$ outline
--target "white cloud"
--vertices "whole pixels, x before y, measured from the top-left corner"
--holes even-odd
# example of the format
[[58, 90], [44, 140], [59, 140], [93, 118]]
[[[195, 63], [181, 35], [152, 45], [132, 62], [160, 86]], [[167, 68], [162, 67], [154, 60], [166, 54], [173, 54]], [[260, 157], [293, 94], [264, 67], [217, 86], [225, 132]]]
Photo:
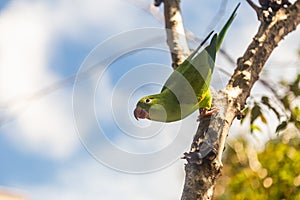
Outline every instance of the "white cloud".
[[8, 137], [12, 138], [17, 147], [23, 150], [28, 150], [36, 153], [53, 157], [65, 157], [73, 150], [77, 142], [76, 140], [72, 139], [74, 134], [72, 119], [70, 113], [67, 108], [70, 94], [69, 89], [63, 89], [63, 93], [57, 93], [56, 94], [38, 101], [26, 101], [29, 95], [48, 85], [60, 78], [47, 68], [50, 58], [50, 49], [52, 40], [53, 28], [49, 23], [50, 17], [46, 5], [42, 3], [37, 2], [13, 1], [3, 12], [0, 18], [1, 33], [0, 44], [1, 53], [0, 57], [1, 75], [0, 94], [1, 92], [1, 102], [7, 102], [11, 103], [5, 109], [5, 113], [18, 119], [14, 123], [4, 129]]
[[44, 24], [47, 23], [47, 15], [45, 12], [45, 7], [41, 5], [35, 4], [31, 6], [23, 3], [12, 3], [2, 14], [0, 20], [1, 31], [0, 46], [1, 52], [0, 56], [1, 76], [1, 94], [1, 100], [8, 100], [14, 97], [30, 93], [44, 86], [53, 78], [53, 74], [47, 70], [47, 65], [49, 57], [48, 47], [51, 37], [51, 29]]
[[61, 170], [56, 177], [53, 177], [52, 182], [44, 185], [43, 184], [36, 186], [24, 186], [24, 189], [31, 193], [30, 199], [34, 200], [45, 199], [43, 200], [61, 199], [65, 200], [100, 199], [113, 199], [136, 200], [168, 200], [179, 199], [183, 185], [183, 161], [179, 161], [167, 168], [158, 172], [154, 173], [139, 175], [125, 174], [114, 171], [103, 166], [93, 160], [87, 159], [89, 160], [82, 160], [78, 163], [74, 164], [71, 168]]

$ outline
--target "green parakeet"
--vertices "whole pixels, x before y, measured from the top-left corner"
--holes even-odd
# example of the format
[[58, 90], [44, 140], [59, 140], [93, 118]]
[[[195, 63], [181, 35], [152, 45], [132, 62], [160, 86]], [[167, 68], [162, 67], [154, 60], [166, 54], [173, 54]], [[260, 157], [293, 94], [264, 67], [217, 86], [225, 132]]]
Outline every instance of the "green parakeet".
[[176, 68], [165, 83], [160, 93], [144, 97], [139, 100], [134, 111], [134, 115], [136, 119], [140, 118], [142, 119], [146, 118], [151, 120], [165, 122], [171, 122], [183, 119], [194, 112], [196, 110], [200, 108], [207, 110], [211, 109], [212, 98], [210, 92], [210, 82], [215, 63], [216, 53], [219, 49], [226, 33], [229, 27], [236, 16], [236, 12], [240, 4], [238, 4], [229, 19], [221, 30], [219, 34], [214, 34], [208, 46], [198, 54], [197, 53], [201, 47], [201, 45], [193, 52], [189, 56], [185, 61]]

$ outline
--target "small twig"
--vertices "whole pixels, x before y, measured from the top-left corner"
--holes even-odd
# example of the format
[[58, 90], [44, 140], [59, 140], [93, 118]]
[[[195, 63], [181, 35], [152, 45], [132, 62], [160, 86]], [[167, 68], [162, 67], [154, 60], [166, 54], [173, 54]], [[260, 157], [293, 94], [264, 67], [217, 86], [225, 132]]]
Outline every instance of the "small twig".
[[260, 8], [255, 4], [255, 2], [254, 4], [252, 0], [246, 0], [249, 5], [250, 5], [257, 13]]
[[263, 13], [261, 12], [263, 12], [261, 8], [259, 7], [254, 3], [253, 2], [252, 0], [246, 0], [249, 5], [254, 9], [257, 15], [259, 21], [263, 21]]
[[161, 5], [161, 2], [162, 4], [164, 0], [154, 0], [154, 5], [158, 7], [159, 6]]

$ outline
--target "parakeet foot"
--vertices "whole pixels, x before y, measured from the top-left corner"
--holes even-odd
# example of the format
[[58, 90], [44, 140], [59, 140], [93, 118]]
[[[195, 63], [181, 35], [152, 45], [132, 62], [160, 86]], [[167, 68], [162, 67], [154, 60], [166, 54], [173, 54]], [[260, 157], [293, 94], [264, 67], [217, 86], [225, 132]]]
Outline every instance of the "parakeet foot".
[[199, 116], [198, 117], [197, 121], [200, 121], [200, 119], [206, 116], [209, 116], [213, 114], [218, 112], [218, 110], [216, 109], [206, 110], [208, 109], [202, 109]]

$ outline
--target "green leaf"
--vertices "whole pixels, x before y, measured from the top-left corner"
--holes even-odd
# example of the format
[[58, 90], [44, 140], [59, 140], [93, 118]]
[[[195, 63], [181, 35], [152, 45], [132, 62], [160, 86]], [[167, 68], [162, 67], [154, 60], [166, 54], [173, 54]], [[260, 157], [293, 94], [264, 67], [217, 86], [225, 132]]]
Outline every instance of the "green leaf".
[[300, 108], [297, 106], [296, 106], [293, 111], [293, 115], [295, 115], [295, 117], [300, 117]]
[[300, 130], [300, 120], [299, 122], [298, 120], [294, 122], [295, 125], [298, 130]]
[[275, 108], [271, 105], [269, 101], [269, 97], [265, 96], [264, 95], [261, 99], [261, 102], [274, 112], [278, 120], [280, 120], [280, 115], [278, 111], [275, 109], [277, 108]]
[[296, 80], [291, 84], [289, 85], [290, 91], [292, 91], [293, 92], [295, 96], [299, 96], [300, 94], [299, 81], [300, 83], [300, 75], [298, 75]]
[[285, 108], [285, 109], [289, 110], [290, 108], [289, 109], [290, 105], [290, 101], [288, 97], [288, 95], [285, 96], [281, 99], [280, 99], [283, 104]]
[[265, 124], [267, 124], [267, 121], [265, 117], [262, 113], [260, 113], [260, 117], [261, 121]]
[[[249, 107], [247, 107], [241, 112], [245, 115], [243, 116], [247, 116], [247, 115], [249, 112]], [[240, 124], [243, 124], [245, 117], [242, 117], [240, 121]]]
[[254, 124], [251, 124], [250, 129], [252, 134], [254, 131], [258, 131], [261, 132], [261, 128]]
[[261, 100], [262, 102], [263, 103], [267, 105], [271, 105], [269, 103], [269, 97], [265, 96], [262, 96]]
[[248, 107], [244, 109], [243, 112], [245, 116], [247, 115], [249, 111], [249, 107]]
[[291, 110], [291, 117], [290, 122], [295, 122], [300, 120], [300, 108], [297, 106]]
[[276, 129], [276, 133], [278, 133], [280, 131], [284, 130], [287, 126], [287, 121], [283, 121], [282, 123], [278, 125]]
[[261, 110], [260, 105], [259, 107], [256, 103], [255, 106], [252, 108], [251, 113], [251, 122], [249, 123], [253, 124], [253, 123], [261, 114]]

